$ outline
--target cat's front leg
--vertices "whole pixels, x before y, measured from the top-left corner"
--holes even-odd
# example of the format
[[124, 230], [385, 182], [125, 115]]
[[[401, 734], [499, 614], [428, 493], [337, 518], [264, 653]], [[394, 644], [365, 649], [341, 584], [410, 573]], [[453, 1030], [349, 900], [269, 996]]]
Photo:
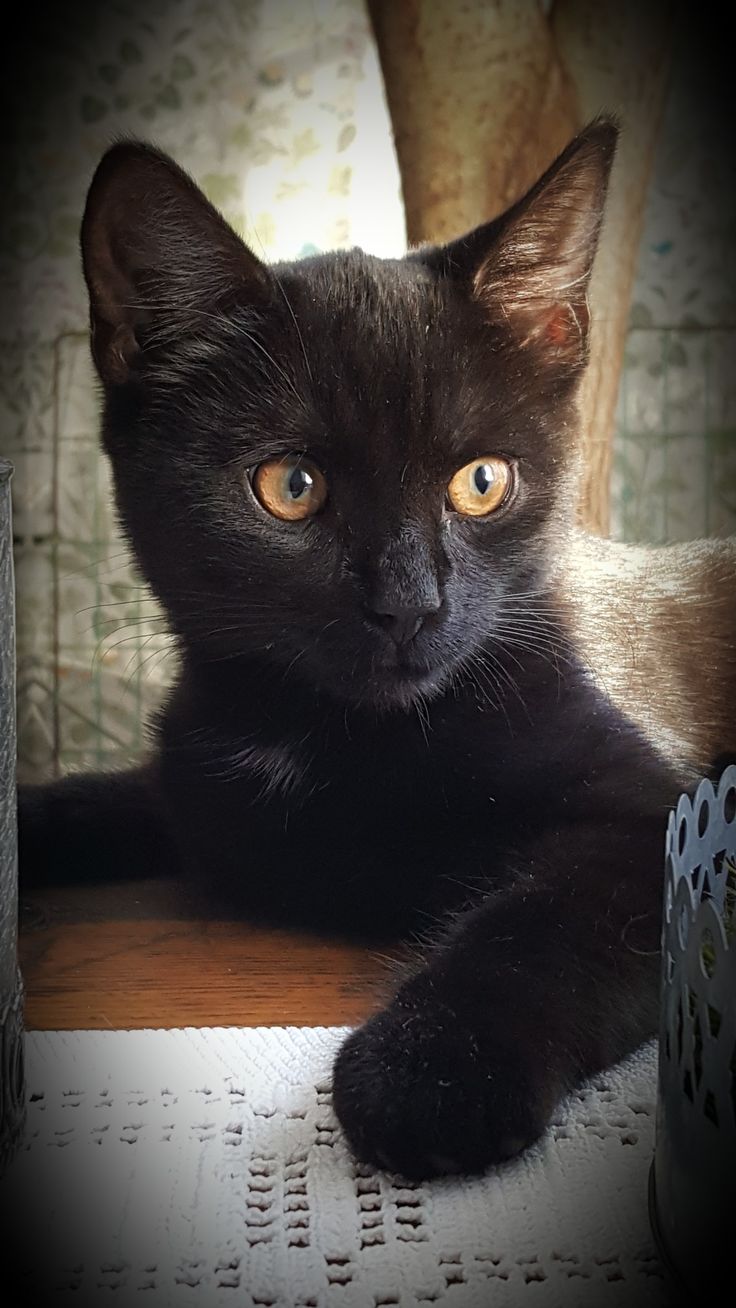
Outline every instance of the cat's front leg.
[[19, 875], [22, 891], [48, 885], [97, 882], [115, 878], [133, 878], [169, 875], [178, 869], [178, 858], [159, 791], [155, 758], [147, 764], [127, 771], [70, 774], [49, 784], [20, 786], [18, 794]]
[[501, 898], [488, 898], [458, 922], [445, 943], [429, 955], [423, 969], [403, 984], [391, 1004], [350, 1036], [339, 1053], [334, 1072], [334, 1105], [349, 1142], [360, 1159], [417, 1179], [448, 1172], [474, 1173], [515, 1154], [541, 1136], [557, 1103], [581, 1081], [630, 1052], [657, 1029], [658, 956], [664, 815], [594, 822], [556, 830], [509, 862], [521, 873], [513, 890]]

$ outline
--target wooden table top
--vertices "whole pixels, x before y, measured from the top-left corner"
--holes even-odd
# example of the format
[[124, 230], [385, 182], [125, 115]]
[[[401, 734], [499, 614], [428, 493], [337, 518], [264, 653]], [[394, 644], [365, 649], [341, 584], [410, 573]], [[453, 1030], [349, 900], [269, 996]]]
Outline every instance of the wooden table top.
[[289, 932], [194, 916], [174, 883], [132, 881], [106, 885], [46, 890], [22, 897], [19, 954], [26, 992], [25, 1016], [27, 1029], [89, 1029], [227, 1025], [354, 1025], [376, 1010], [391, 988], [390, 952]]

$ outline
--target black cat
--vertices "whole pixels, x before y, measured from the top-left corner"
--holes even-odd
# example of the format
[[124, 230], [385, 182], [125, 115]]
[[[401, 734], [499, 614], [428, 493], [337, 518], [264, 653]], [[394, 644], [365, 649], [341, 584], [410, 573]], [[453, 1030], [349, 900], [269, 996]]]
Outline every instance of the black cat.
[[576, 392], [587, 355], [587, 290], [616, 136], [615, 126], [600, 119], [577, 137], [525, 198], [500, 218], [450, 244], [383, 261], [353, 250], [267, 268], [245, 247], [184, 173], [159, 152], [138, 143], [119, 143], [104, 156], [91, 186], [82, 233], [95, 362], [105, 388], [103, 442], [112, 462], [121, 523], [178, 639], [182, 672], [156, 724], [153, 758], [137, 773], [73, 778], [20, 796], [22, 878], [178, 869], [233, 912], [367, 937], [412, 936], [415, 961], [389, 1005], [346, 1040], [335, 1065], [333, 1103], [357, 1155], [412, 1177], [479, 1169], [516, 1153], [541, 1134], [557, 1101], [583, 1078], [618, 1059], [655, 1031], [664, 830], [679, 780], [639, 732], [596, 688], [570, 636], [564, 595], [553, 566], [575, 525]]

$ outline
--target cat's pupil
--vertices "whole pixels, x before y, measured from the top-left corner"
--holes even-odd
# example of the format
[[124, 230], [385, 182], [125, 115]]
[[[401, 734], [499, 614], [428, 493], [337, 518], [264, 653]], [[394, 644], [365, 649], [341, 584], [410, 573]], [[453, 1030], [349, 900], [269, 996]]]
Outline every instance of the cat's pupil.
[[295, 468], [291, 473], [288, 480], [288, 487], [291, 497], [296, 500], [312, 487], [314, 481], [309, 474], [302, 468]]
[[489, 464], [485, 463], [477, 465], [473, 475], [474, 486], [481, 495], [486, 494], [494, 479], [493, 470]]

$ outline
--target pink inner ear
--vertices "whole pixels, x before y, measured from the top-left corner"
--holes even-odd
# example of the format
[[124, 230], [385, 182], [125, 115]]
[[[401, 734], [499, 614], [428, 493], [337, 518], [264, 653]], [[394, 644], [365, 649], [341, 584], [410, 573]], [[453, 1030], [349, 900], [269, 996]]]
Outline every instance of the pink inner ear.
[[544, 329], [544, 335], [549, 342], [556, 346], [563, 346], [569, 343], [573, 334], [579, 338], [580, 332], [575, 322], [570, 306], [565, 304], [556, 306], [546, 321]]
[[559, 349], [572, 348], [578, 349], [582, 345], [589, 326], [589, 313], [586, 301], [576, 305], [566, 302], [555, 304], [546, 317], [540, 333], [546, 342]]

